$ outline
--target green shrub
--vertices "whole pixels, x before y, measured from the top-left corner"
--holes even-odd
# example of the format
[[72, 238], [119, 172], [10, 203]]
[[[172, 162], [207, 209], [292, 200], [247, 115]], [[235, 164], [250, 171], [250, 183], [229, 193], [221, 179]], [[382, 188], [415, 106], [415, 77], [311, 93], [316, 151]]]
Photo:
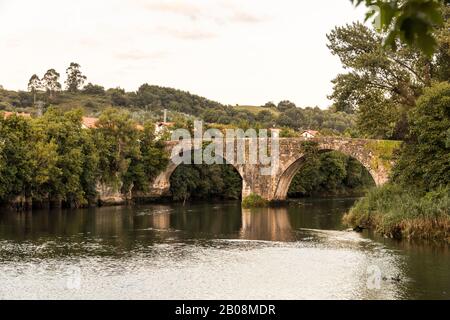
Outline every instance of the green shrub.
[[440, 188], [434, 191], [427, 193], [415, 190], [405, 190], [404, 187], [394, 184], [388, 184], [382, 187], [374, 189], [368, 193], [366, 197], [358, 201], [350, 211], [344, 218], [345, 223], [352, 226], [360, 226], [369, 228], [373, 227], [378, 232], [384, 235], [395, 238], [408, 238], [439, 239], [450, 240], [450, 186]]
[[95, 109], [97, 106], [94, 102], [90, 101], [88, 101], [85, 103], [85, 107], [91, 109]]
[[253, 208], [264, 207], [268, 206], [269, 202], [265, 199], [260, 196], [255, 194], [251, 194], [251, 195], [243, 199], [242, 204], [243, 207], [246, 208]]

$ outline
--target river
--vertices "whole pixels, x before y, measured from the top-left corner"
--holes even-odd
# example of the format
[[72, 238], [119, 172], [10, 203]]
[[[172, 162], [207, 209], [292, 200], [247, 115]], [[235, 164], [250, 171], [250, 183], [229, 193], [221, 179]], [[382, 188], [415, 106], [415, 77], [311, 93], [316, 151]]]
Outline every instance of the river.
[[239, 203], [229, 202], [215, 204], [157, 205], [70, 210], [36, 211], [32, 213], [0, 212], [0, 299], [428, 299], [450, 299], [450, 247], [443, 244], [389, 240], [366, 232], [361, 234], [347, 231], [341, 223], [342, 216], [355, 200], [351, 199], [306, 200], [283, 207], [246, 210], [241, 208]]

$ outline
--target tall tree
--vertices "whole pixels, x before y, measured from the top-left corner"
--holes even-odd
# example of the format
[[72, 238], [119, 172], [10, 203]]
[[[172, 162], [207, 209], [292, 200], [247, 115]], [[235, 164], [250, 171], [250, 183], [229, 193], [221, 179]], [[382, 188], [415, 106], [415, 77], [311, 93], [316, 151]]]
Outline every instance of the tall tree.
[[[85, 155], [83, 151], [86, 146], [85, 135], [88, 133], [81, 127], [82, 111], [77, 109], [64, 113], [60, 109], [50, 108], [43, 116], [36, 119], [35, 126], [35, 134], [39, 136], [39, 141], [53, 146], [56, 154], [54, 155], [55, 163], [53, 168], [54, 172], [45, 184], [40, 185], [36, 192], [36, 196], [47, 197], [51, 200], [61, 200], [65, 201], [72, 206], [77, 206], [86, 203], [85, 194], [81, 179], [86, 160], [92, 163], [92, 158]], [[90, 150], [89, 156], [93, 154], [93, 150]]]
[[168, 155], [164, 152], [165, 145], [161, 140], [157, 141], [155, 140], [154, 129], [155, 128], [154, 123], [146, 122], [144, 126], [141, 130], [137, 130], [139, 145], [139, 149], [129, 154], [130, 162], [128, 169], [124, 174], [123, 179], [123, 190], [130, 190], [132, 188], [137, 191], [148, 191], [150, 186], [150, 181], [156, 177], [158, 173], [166, 168], [168, 163]]
[[[328, 46], [332, 53], [339, 57], [347, 73], [338, 75], [333, 81], [334, 91], [330, 97], [334, 102], [334, 108], [339, 111], [358, 112], [363, 119], [372, 117], [371, 109], [383, 110], [386, 105], [391, 105], [393, 114], [398, 116], [397, 119], [389, 119], [395, 123], [388, 126], [394, 126], [392, 134], [379, 136], [366, 132], [370, 136], [378, 138], [403, 138], [407, 131], [406, 113], [414, 106], [417, 98], [421, 95], [423, 88], [430, 85], [434, 77], [442, 68], [436, 59], [430, 59], [419, 52], [399, 43], [397, 50], [384, 49], [382, 36], [360, 23], [354, 23], [343, 27], [337, 27], [327, 36], [329, 41]], [[386, 118], [381, 121], [372, 118], [374, 125], [378, 122], [380, 126], [386, 125]]]
[[81, 66], [77, 63], [72, 62], [68, 68], [66, 70], [67, 75], [67, 79], [65, 83], [66, 87], [69, 92], [78, 92], [79, 88], [83, 85], [87, 78], [87, 77], [82, 74], [80, 70]]
[[43, 87], [44, 87], [49, 95], [50, 100], [54, 97], [54, 93], [60, 90], [61, 90], [61, 83], [60, 85], [59, 80], [60, 74], [54, 69], [49, 69], [45, 74], [42, 80]]
[[134, 121], [129, 112], [111, 108], [104, 110], [100, 117], [94, 134], [97, 148], [99, 149], [99, 162], [102, 169], [100, 181], [108, 185], [114, 185], [119, 192], [123, 188], [126, 193], [132, 188], [131, 184], [123, 184], [123, 180], [127, 175], [129, 171], [132, 159], [142, 159], [139, 140], [139, 132]]
[[38, 90], [42, 88], [42, 83], [39, 77], [35, 74], [30, 77], [28, 85], [28, 89], [33, 95], [33, 103], [35, 106], [36, 102], [36, 94]]

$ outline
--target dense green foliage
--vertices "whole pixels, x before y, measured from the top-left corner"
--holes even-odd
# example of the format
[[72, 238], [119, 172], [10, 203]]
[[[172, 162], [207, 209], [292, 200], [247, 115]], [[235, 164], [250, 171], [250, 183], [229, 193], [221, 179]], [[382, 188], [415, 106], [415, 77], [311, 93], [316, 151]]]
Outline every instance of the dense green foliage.
[[374, 182], [368, 171], [356, 160], [341, 153], [335, 152], [318, 154], [318, 153], [307, 155], [304, 163], [299, 171], [295, 176], [290, 186], [288, 194], [289, 197], [313, 196], [326, 195], [330, 196], [343, 195], [360, 195], [370, 188], [374, 186]]
[[81, 124], [82, 110], [74, 110], [65, 113], [52, 107], [42, 117], [31, 119], [14, 115], [6, 118], [0, 113], [0, 201], [5, 202], [17, 200], [21, 203], [29, 199], [36, 201], [62, 201], [68, 206], [81, 206], [96, 200], [96, 185], [101, 184], [114, 185], [120, 192], [127, 193], [134, 186], [135, 190], [147, 190], [149, 181], [167, 165], [167, 158], [163, 151], [163, 145], [153, 138], [153, 125], [147, 123], [143, 130], [139, 130], [128, 112], [109, 109], [102, 114], [96, 129], [83, 129]]
[[[82, 115], [80, 111], [72, 111], [64, 114], [54, 109], [49, 109], [43, 117], [38, 118], [31, 123], [32, 129], [32, 134], [37, 143], [43, 143], [51, 148], [48, 150], [54, 150], [55, 154], [50, 159], [55, 162], [49, 165], [42, 164], [41, 169], [45, 169], [49, 171], [48, 179], [44, 185], [39, 186], [31, 192], [34, 199], [41, 200], [46, 198], [55, 199], [62, 199], [76, 206], [83, 204], [89, 196], [92, 196], [92, 190], [82, 188], [92, 184], [91, 177], [95, 177], [95, 170], [97, 170], [97, 159], [92, 138], [88, 133], [82, 129], [80, 124]], [[33, 150], [33, 146], [30, 146], [32, 152], [40, 153], [40, 150]]]
[[445, 186], [450, 184], [450, 147], [448, 144], [448, 139], [450, 131], [450, 84], [447, 82], [437, 84], [426, 90], [423, 96], [418, 100], [417, 107], [412, 110], [409, 114], [411, 126], [409, 141], [404, 146], [401, 151], [401, 155], [394, 170], [394, 181], [403, 185], [414, 185], [424, 190], [431, 190], [441, 186]]
[[230, 165], [180, 165], [172, 175], [170, 180], [171, 184], [171, 195], [174, 200], [179, 201], [213, 199], [227, 199], [229, 200], [241, 198], [242, 180], [238, 172]]
[[396, 238], [413, 238], [446, 240], [450, 242], [450, 187], [440, 188], [426, 193], [415, 189], [406, 189], [402, 186], [392, 184], [388, 184], [382, 187], [374, 189], [369, 192], [367, 196], [359, 201], [344, 218], [345, 223], [354, 226], [360, 226], [368, 228], [373, 227], [378, 232], [384, 235]]
[[332, 152], [320, 153], [316, 142], [312, 141], [305, 141], [302, 146], [304, 150], [304, 156], [301, 168], [294, 177], [288, 192], [289, 197], [294, 197], [325, 195], [331, 196], [342, 195], [356, 195], [361, 193], [374, 186], [374, 182], [367, 169], [362, 166], [358, 161], [339, 152]]

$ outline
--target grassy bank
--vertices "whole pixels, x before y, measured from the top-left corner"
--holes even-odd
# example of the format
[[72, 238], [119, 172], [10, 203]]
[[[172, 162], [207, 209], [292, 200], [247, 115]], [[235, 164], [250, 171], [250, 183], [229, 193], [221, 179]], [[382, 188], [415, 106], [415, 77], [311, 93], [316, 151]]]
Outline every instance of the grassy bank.
[[409, 238], [435, 240], [444, 240], [450, 242], [450, 187], [439, 189], [436, 191], [426, 193], [413, 190], [406, 190], [402, 187], [393, 184], [389, 184], [382, 187], [374, 189], [368, 193], [366, 197], [358, 201], [346, 216], [344, 216], [344, 222], [348, 225], [353, 227], [357, 226], [374, 229], [377, 232], [383, 235], [394, 238]]

